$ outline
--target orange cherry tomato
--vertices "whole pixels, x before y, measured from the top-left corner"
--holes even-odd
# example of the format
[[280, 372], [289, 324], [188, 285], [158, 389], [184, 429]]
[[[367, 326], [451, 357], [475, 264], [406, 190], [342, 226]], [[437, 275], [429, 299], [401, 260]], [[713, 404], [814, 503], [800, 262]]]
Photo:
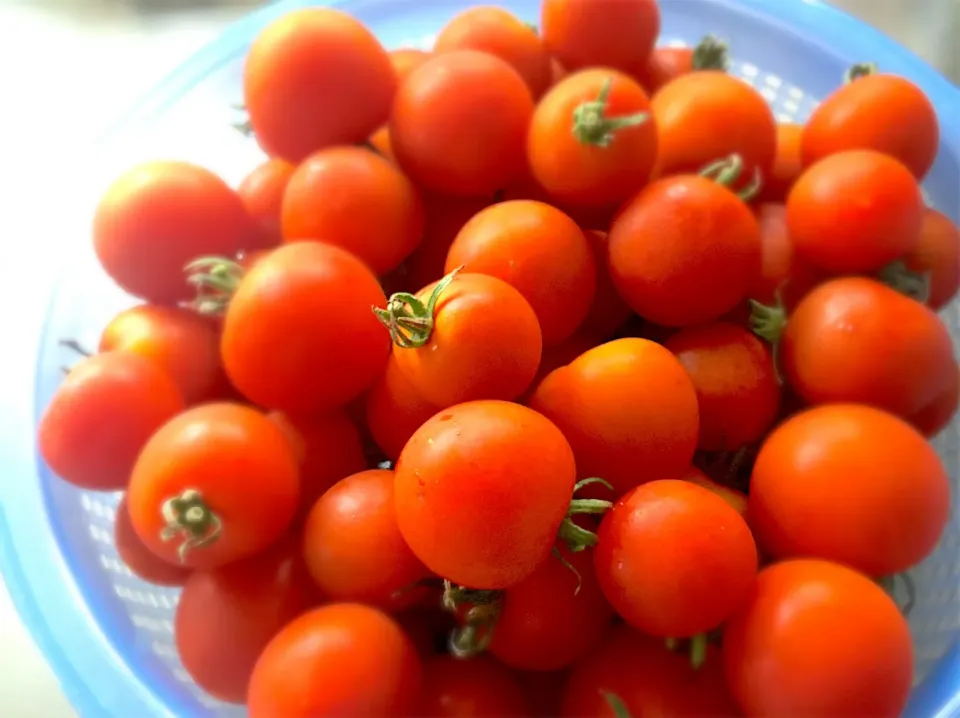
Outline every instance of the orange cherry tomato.
[[[410, 74], [399, 87], [394, 101], [390, 122], [393, 151], [401, 167], [417, 185], [433, 191], [462, 196], [489, 196], [509, 183], [522, 169], [527, 128], [533, 113], [533, 100], [523, 79], [512, 66], [500, 58], [473, 50], [457, 50], [433, 56]], [[489, 111], [492, 106], [498, 109], [494, 114]]]
[[143, 543], [134, 530], [127, 505], [126, 498], [122, 497], [116, 508], [114, 524], [114, 542], [117, 553], [121, 560], [133, 575], [151, 584], [161, 586], [182, 586], [191, 574], [191, 570], [185, 567], [172, 564], [158, 556]]
[[632, 73], [649, 93], [655, 93], [662, 87], [678, 77], [700, 70], [714, 70], [725, 71], [729, 63], [729, 52], [726, 44], [713, 36], [706, 36], [696, 47], [682, 47], [668, 46], [655, 48], [645, 63]]
[[552, 73], [549, 54], [536, 30], [523, 22], [512, 13], [502, 8], [487, 6], [470, 7], [456, 15], [442, 28], [435, 41], [434, 52], [439, 53], [455, 50], [471, 49], [487, 53], [501, 58], [513, 67], [525, 81], [534, 99], [539, 98], [550, 84]]
[[696, 467], [691, 466], [681, 478], [709, 490], [722, 498], [742, 516], [746, 518], [748, 496], [742, 492], [719, 483], [715, 481]]
[[833, 274], [873, 273], [913, 250], [919, 242], [924, 212], [923, 198], [917, 181], [907, 168], [895, 159], [871, 150], [854, 150], [829, 155], [806, 169], [796, 182], [787, 200], [787, 216], [788, 228], [797, 254], [810, 265]]
[[278, 157], [267, 160], [253, 170], [240, 184], [237, 191], [249, 215], [257, 225], [259, 230], [256, 242], [248, 242], [244, 249], [250, 251], [275, 247], [281, 243], [281, 211], [284, 193], [291, 178], [296, 170], [296, 166]]
[[652, 51], [661, 26], [660, 10], [656, 0], [545, 0], [541, 3], [540, 30], [547, 48], [569, 70], [579, 70], [588, 67], [604, 66], [626, 71], [643, 63]]
[[657, 172], [660, 176], [699, 171], [711, 163], [733, 154], [739, 154], [744, 161], [746, 178], [758, 173], [761, 179], [766, 177], [776, 154], [777, 138], [776, 121], [764, 97], [755, 89], [740, 79], [714, 69], [682, 75], [661, 88], [651, 99], [651, 109], [659, 135]]
[[519, 292], [501, 279], [483, 274], [459, 273], [451, 281], [429, 285], [417, 295], [429, 311], [432, 297], [436, 294], [428, 336], [417, 336], [412, 346], [396, 345], [393, 350], [398, 366], [417, 392], [430, 403], [441, 408], [476, 399], [513, 399], [520, 395], [536, 375], [542, 351], [541, 333], [534, 310]]
[[41, 457], [55, 474], [74, 485], [90, 490], [112, 491], [126, 487], [139, 454], [153, 433], [184, 409], [184, 402], [176, 383], [160, 366], [136, 354], [128, 352], [109, 352], [82, 359], [73, 366], [45, 409], [38, 426], [38, 446]]
[[945, 215], [933, 209], [924, 210], [919, 239], [914, 248], [902, 258], [907, 269], [915, 273], [928, 275], [929, 290], [926, 302], [932, 309], [939, 310], [948, 305], [956, 295], [960, 286], [960, 229]]
[[253, 131], [260, 145], [269, 154], [297, 163], [315, 151], [334, 145], [360, 143], [386, 121], [397, 83], [397, 77], [387, 52], [372, 33], [359, 21], [342, 11], [331, 8], [313, 7], [289, 12], [263, 29], [250, 48], [245, 62], [243, 82], [244, 101]]
[[777, 134], [776, 153], [773, 164], [768, 174], [762, 178], [762, 185], [760, 190], [759, 199], [765, 202], [784, 202], [803, 169], [801, 154], [801, 142], [804, 130], [804, 125], [793, 123], [786, 123], [782, 122], [777, 125]]
[[388, 361], [386, 370], [365, 395], [365, 416], [367, 427], [377, 445], [391, 461], [396, 461], [406, 443], [416, 430], [428, 419], [440, 411], [440, 408], [430, 403], [419, 394], [400, 366], [396, 354], [392, 353]]
[[684, 329], [668, 338], [664, 346], [675, 355], [689, 374], [697, 393], [700, 420], [698, 448], [704, 451], [734, 451], [760, 440], [773, 425], [779, 414], [780, 386], [770, 349], [747, 329], [730, 324], [717, 322]]
[[566, 366], [555, 370], [544, 379], [531, 397], [530, 406], [557, 424], [573, 446], [580, 478], [599, 477], [613, 485], [617, 496], [646, 481], [679, 476], [690, 464], [696, 447], [699, 421], [696, 391], [681, 363], [666, 349], [648, 340], [627, 338], [612, 341], [589, 350]]
[[186, 410], [158, 429], [142, 449], [131, 474], [127, 499], [134, 530], [147, 547], [169, 562], [195, 568], [214, 568], [262, 551], [284, 534], [298, 506], [300, 489], [297, 460], [284, 433], [263, 414], [246, 406], [227, 403], [209, 403]]
[[649, 116], [650, 103], [645, 91], [629, 76], [613, 70], [594, 68], [569, 75], [548, 91], [534, 111], [527, 142], [527, 160], [534, 179], [552, 197], [562, 203], [577, 206], [602, 207], [616, 205], [635, 193], [649, 180], [657, 155], [658, 129]]
[[489, 657], [480, 656], [465, 660], [455, 658], [451, 656], [438, 656], [424, 664], [424, 692], [417, 715], [427, 718], [525, 718], [531, 714], [522, 688], [510, 671]]
[[185, 402], [190, 405], [212, 397], [222, 377], [219, 353], [219, 330], [214, 322], [191, 311], [175, 307], [140, 305], [123, 311], [112, 319], [100, 336], [99, 352], [119, 350], [135, 353], [156, 363], [174, 380]]
[[519, 291], [530, 304], [536, 314], [542, 333], [544, 346], [554, 345], [570, 337], [584, 320], [595, 296], [596, 272], [593, 253], [584, 233], [570, 217], [550, 205], [534, 201], [516, 200], [497, 203], [475, 215], [460, 231], [449, 250], [445, 269], [448, 273], [461, 266], [465, 271], [486, 274], [503, 280]]
[[769, 436], [761, 448], [751, 475], [748, 514], [759, 545], [765, 552], [777, 558], [814, 557], [836, 561], [878, 578], [907, 570], [924, 559], [935, 548], [949, 520], [950, 482], [936, 452], [921, 434], [903, 420], [872, 407], [849, 404], [832, 404], [812, 408], [785, 421]]
[[757, 208], [761, 242], [761, 257], [760, 272], [747, 294], [749, 298], [764, 304], [773, 305], [781, 301], [785, 308], [790, 310], [823, 279], [822, 272], [814, 269], [797, 255], [787, 224], [787, 214], [785, 205], [764, 203]]
[[393, 153], [390, 135], [390, 129], [388, 124], [384, 124], [372, 133], [368, 139], [368, 143], [372, 149], [385, 159], [396, 165], [396, 159]]
[[919, 179], [925, 177], [935, 160], [939, 147], [940, 131], [935, 109], [921, 89], [905, 78], [878, 72], [867, 66], [857, 66], [853, 70], [856, 77], [830, 95], [816, 108], [806, 124], [802, 141], [802, 156], [804, 165], [810, 165], [832, 154], [850, 150], [868, 149], [883, 153], [899, 160]]
[[398, 83], [402, 82], [410, 73], [430, 58], [431, 53], [420, 49], [412, 48], [399, 48], [389, 52], [389, 57], [397, 77]]
[[907, 621], [891, 598], [875, 582], [843, 566], [819, 560], [795, 560], [774, 564], [760, 572], [751, 599], [725, 628], [723, 652], [725, 671], [731, 691], [747, 716], [807, 716], [817, 718], [858, 715], [891, 718], [901, 715], [910, 692], [913, 674], [913, 650]]
[[423, 233], [424, 219], [422, 203], [413, 185], [391, 162], [376, 153], [360, 147], [332, 147], [318, 152], [305, 159], [291, 178], [283, 200], [282, 227], [284, 240], [290, 242], [308, 239], [318, 240], [347, 250], [365, 262], [375, 274], [382, 275], [393, 269], [417, 247]]

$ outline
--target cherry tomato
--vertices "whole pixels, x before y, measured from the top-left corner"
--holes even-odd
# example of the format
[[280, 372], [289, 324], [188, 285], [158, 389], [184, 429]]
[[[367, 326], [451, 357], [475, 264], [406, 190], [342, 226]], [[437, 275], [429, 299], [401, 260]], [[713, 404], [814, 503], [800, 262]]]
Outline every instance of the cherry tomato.
[[397, 604], [402, 591], [429, 574], [423, 565], [413, 554], [400, 533], [394, 506], [394, 472], [386, 470], [368, 470], [351, 475], [339, 481], [320, 497], [311, 510], [304, 530], [303, 551], [311, 575], [325, 596], [335, 601], [357, 601], [388, 608]]
[[556, 423], [573, 446], [579, 477], [600, 477], [612, 484], [618, 496], [646, 480], [676, 477], [689, 466], [696, 446], [699, 419], [695, 389], [683, 366], [669, 351], [651, 341], [628, 338], [612, 341], [589, 350], [568, 365], [555, 370], [542, 381], [530, 400], [531, 407]]
[[287, 529], [299, 502], [299, 479], [296, 459], [285, 435], [274, 423], [256, 410], [237, 404], [211, 403], [189, 409], [167, 422], [147, 442], [135, 463], [126, 497], [134, 529], [146, 546], [169, 562], [195, 568], [214, 568], [258, 552], [275, 542]]
[[572, 206], [605, 207], [619, 204], [644, 186], [651, 175], [657, 152], [657, 128], [650, 118], [650, 104], [647, 95], [637, 82], [625, 74], [610, 69], [594, 68], [569, 75], [549, 90], [537, 106], [530, 124], [526, 150], [528, 163], [534, 179], [555, 200]]
[[171, 304], [192, 298], [194, 291], [185, 279], [184, 265], [198, 257], [216, 255], [233, 256], [243, 248], [251, 235], [252, 223], [238, 194], [219, 177], [207, 170], [189, 163], [166, 161], [141, 164], [121, 175], [107, 190], [96, 209], [93, 230], [94, 249], [103, 269], [124, 291], [153, 303]]
[[399, 83], [403, 81], [410, 73], [430, 58], [431, 53], [420, 49], [412, 48], [399, 48], [389, 52], [389, 57]]
[[182, 586], [191, 574], [190, 570], [181, 566], [174, 565], [162, 559], [148, 549], [136, 534], [133, 528], [125, 497], [122, 497], [116, 508], [114, 527], [114, 543], [118, 556], [133, 575], [151, 584], [161, 586]]
[[488, 657], [480, 656], [467, 660], [458, 659], [451, 656], [439, 656], [424, 664], [424, 687], [423, 696], [417, 715], [429, 718], [516, 718], [530, 716], [530, 710], [524, 692], [514, 676], [504, 667]]
[[949, 426], [957, 411], [960, 400], [960, 366], [954, 371], [949, 373], [940, 391], [933, 400], [922, 409], [908, 418], [910, 423], [928, 438], [932, 438]]
[[551, 671], [565, 668], [590, 650], [601, 638], [613, 619], [613, 611], [601, 592], [589, 552], [572, 553], [562, 546], [557, 548], [566, 565], [557, 557], [551, 557], [528, 577], [505, 591], [493, 631], [489, 652], [507, 666], [522, 670]]
[[780, 386], [770, 349], [746, 329], [734, 325], [718, 322], [682, 330], [665, 341], [665, 347], [675, 354], [690, 376], [697, 393], [700, 420], [698, 448], [705, 451], [733, 451], [762, 439], [779, 415]]
[[728, 718], [740, 715], [725, 684], [721, 656], [712, 646], [708, 647], [705, 661], [698, 670], [693, 668], [688, 656], [667, 650], [664, 643], [639, 633], [627, 625], [618, 625], [608, 633], [602, 642], [573, 668], [563, 691], [561, 717], [566, 718], [580, 718], [590, 716], [615, 718], [616, 714], [610, 705], [608, 695], [618, 698], [632, 717], [655, 716], [685, 718], [701, 718], [705, 716]]
[[526, 133], [533, 111], [533, 100], [523, 78], [503, 59], [473, 50], [458, 50], [435, 55], [411, 73], [398, 88], [390, 120], [392, 149], [401, 167], [416, 184], [433, 191], [462, 196], [490, 196], [522, 171]]
[[[940, 391], [947, 377], [956, 369], [950, 333], [933, 311], [876, 281], [867, 278], [847, 277], [829, 281], [812, 290], [789, 316], [779, 342], [779, 363], [784, 379], [808, 405], [835, 402], [865, 403], [907, 417], [927, 406]], [[776, 333], [766, 333], [760, 325], [761, 336], [775, 337]]]
[[681, 476], [682, 480], [691, 482], [709, 490], [723, 499], [742, 516], [746, 519], [747, 505], [747, 496], [742, 492], [719, 483], [715, 481], [698, 468], [692, 466]]
[[936, 453], [922, 435], [901, 419], [865, 405], [829, 404], [800, 413], [779, 426], [764, 442], [753, 469], [748, 510], [758, 543], [765, 552], [777, 558], [814, 557], [837, 561], [877, 578], [904, 571], [923, 560], [934, 549], [949, 519], [949, 480]]
[[419, 333], [411, 346], [395, 345], [393, 354], [399, 367], [416, 391], [429, 403], [441, 408], [476, 399], [514, 399], [534, 380], [540, 360], [542, 348], [540, 328], [534, 310], [518, 291], [501, 279], [483, 274], [460, 273], [447, 284], [433, 283], [417, 294], [429, 311], [430, 298], [438, 291], [427, 338]]
[[393, 163], [374, 152], [358, 147], [332, 147], [318, 152], [305, 159], [291, 178], [283, 200], [282, 227], [285, 241], [292, 242], [305, 239], [313, 239], [340, 247], [356, 255], [379, 276], [395, 268], [420, 242], [424, 225], [423, 206], [415, 188]]
[[549, 556], [558, 530], [570, 503], [575, 477], [574, 457], [569, 445], [555, 425], [537, 413], [522, 406], [500, 401], [478, 401], [457, 405], [426, 421], [407, 443], [396, 465], [396, 513], [402, 535], [418, 558], [435, 573], [459, 584], [474, 588], [497, 589], [515, 585], [535, 571]]
[[88, 490], [112, 491], [126, 487], [138, 455], [152, 434], [165, 422], [178, 414], [185, 406], [176, 383], [160, 366], [131, 352], [109, 352], [82, 359], [73, 366], [45, 409], [38, 426], [38, 448], [43, 459], [53, 472], [70, 483]]
[[939, 148], [939, 125], [934, 107], [921, 89], [907, 79], [890, 74], [876, 73], [863, 65], [853, 69], [859, 76], [837, 90], [820, 104], [808, 120], [802, 141], [803, 164], [810, 165], [834, 153], [863, 149], [874, 150], [898, 159], [920, 180], [925, 176], [933, 164]]
[[272, 412], [267, 416], [282, 429], [292, 445], [300, 467], [300, 517], [305, 518], [317, 500], [332, 486], [345, 477], [366, 469], [367, 461], [359, 429], [343, 409], [337, 409], [323, 414], [306, 417], [292, 417], [279, 412]]
[[250, 718], [345, 718], [365, 716], [403, 716], [416, 714], [421, 692], [421, 665], [413, 645], [394, 620], [376, 609], [359, 604], [339, 603], [317, 608], [293, 620], [273, 638], [260, 656], [251, 678], [247, 701]]
[[651, 100], [652, 114], [659, 132], [659, 151], [656, 171], [660, 176], [699, 171], [706, 165], [733, 154], [742, 156], [747, 179], [758, 172], [761, 178], [766, 177], [776, 155], [777, 139], [776, 121], [767, 102], [757, 90], [740, 79], [715, 70], [692, 73], [678, 77], [659, 90]]
[[288, 184], [297, 167], [279, 158], [272, 158], [265, 161], [248, 174], [239, 186], [237, 190], [249, 216], [255, 221], [259, 230], [257, 241], [247, 243], [246, 251], [270, 248], [280, 245], [282, 238], [280, 225], [283, 198]]
[[389, 337], [371, 311], [371, 306], [382, 307], [386, 300], [377, 279], [361, 261], [341, 248], [313, 241], [287, 244], [257, 262], [238, 283], [224, 318], [220, 352], [229, 378], [246, 397], [261, 406], [297, 414], [317, 413], [341, 406], [360, 395], [382, 372], [389, 352]]
[[140, 305], [123, 311], [112, 319], [102, 333], [99, 344], [99, 352], [122, 351], [135, 353], [156, 363], [174, 380], [185, 402], [189, 405], [210, 398], [221, 379], [219, 352], [219, 333], [215, 323], [186, 309], [148, 305]]
[[889, 596], [876, 583], [844, 566], [817, 560], [795, 560], [775, 564], [760, 572], [750, 601], [727, 625], [724, 635], [724, 662], [730, 689], [747, 716], [809, 716], [813, 718], [835, 718], [858, 715], [892, 718], [901, 715], [910, 691], [913, 673], [913, 651], [907, 622]]
[[612, 279], [620, 294], [639, 315], [656, 323], [672, 327], [704, 323], [718, 318], [742, 301], [759, 274], [761, 247], [759, 224], [753, 214], [734, 192], [718, 182], [695, 175], [683, 175], [658, 181], [647, 187], [622, 210], [609, 235], [609, 263]]
[[813, 266], [835, 274], [872, 273], [913, 250], [918, 243], [922, 226], [924, 207], [923, 198], [916, 180], [907, 168], [891, 157], [872, 151], [855, 150], [833, 154], [807, 168], [794, 185], [787, 201], [787, 222], [797, 255]]
[[563, 688], [566, 682], [568, 670], [547, 672], [543, 671], [515, 671], [514, 674], [521, 685], [531, 710], [530, 715], [534, 718], [557, 718], [560, 714], [560, 704]]
[[571, 218], [550, 205], [535, 201], [515, 200], [495, 204], [481, 211], [465, 224], [453, 242], [447, 257], [445, 271], [450, 272], [462, 266], [464, 271], [485, 274], [502, 279], [520, 292], [533, 308], [540, 326], [544, 345], [554, 345], [570, 337], [584, 320], [595, 296], [596, 270], [592, 250], [583, 232]]
[[594, 557], [597, 578], [606, 598], [625, 621], [651, 635], [666, 637], [689, 637], [715, 629], [747, 599], [752, 588], [758, 565], [757, 550], [746, 521], [731, 505], [711, 491], [688, 481], [660, 480], [639, 486], [618, 500], [601, 521]]
[[646, 61], [633, 73], [637, 79], [649, 93], [654, 93], [677, 77], [697, 71], [706, 70], [726, 71], [729, 61], [729, 52], [726, 44], [713, 36], [705, 36], [696, 47], [682, 47], [668, 46], [655, 48]]
[[801, 142], [804, 130], [804, 125], [793, 123], [786, 123], [782, 122], [777, 125], [777, 134], [776, 153], [773, 164], [768, 174], [762, 178], [762, 185], [759, 197], [763, 202], [784, 202], [803, 169], [803, 165], [801, 157]]
[[542, 36], [549, 51], [569, 70], [577, 70], [587, 67], [605, 66], [625, 71], [642, 64], [651, 53], [660, 30], [660, 10], [656, 0], [544, 0], [541, 4], [540, 27]]
[[634, 315], [632, 310], [621, 297], [613, 282], [609, 267], [609, 245], [607, 233], [596, 230], [586, 230], [584, 233], [593, 253], [597, 274], [594, 298], [583, 325], [584, 328], [605, 338], [609, 338]]
[[521, 397], [520, 403], [527, 403], [541, 381], [556, 369], [567, 365], [587, 351], [603, 343], [605, 338], [587, 329], [581, 329], [565, 341], [544, 350], [535, 379]]
[[425, 230], [420, 245], [404, 263], [404, 272], [403, 279], [407, 289], [421, 288], [442, 278], [449, 249], [457, 235], [463, 227], [472, 217], [491, 204], [491, 200], [487, 198], [456, 197], [426, 192], [424, 199], [426, 218]]
[[539, 98], [550, 84], [552, 73], [549, 54], [536, 30], [523, 22], [512, 13], [502, 8], [486, 6], [478, 6], [466, 9], [454, 17], [442, 28], [435, 41], [434, 52], [439, 53], [467, 49], [481, 51], [500, 58], [512, 66], [524, 80], [534, 99]]
[[949, 304], [956, 295], [960, 286], [960, 230], [948, 217], [933, 209], [925, 209], [923, 216], [919, 239], [913, 250], [907, 253], [903, 259], [907, 268], [912, 272], [929, 275], [929, 290], [926, 304], [935, 310], [940, 310]]
[[303, 565], [297, 541], [287, 538], [263, 553], [216, 569], [194, 571], [186, 582], [178, 602], [174, 620], [174, 632], [178, 653], [185, 670], [200, 687], [218, 699], [234, 703], [244, 703], [251, 674], [260, 653], [281, 628], [315, 603], [317, 596]]
[[263, 29], [252, 45], [246, 58], [243, 81], [244, 99], [254, 133], [261, 147], [269, 154], [297, 163], [315, 151], [334, 145], [359, 143], [386, 121], [397, 83], [397, 78], [389, 56], [376, 38], [362, 23], [339, 9], [314, 7], [289, 12]]
[[439, 407], [433, 405], [421, 396], [404, 373], [395, 354], [391, 354], [385, 371], [365, 395], [365, 416], [367, 427], [377, 445], [391, 461], [396, 461], [406, 443], [416, 430], [429, 418], [440, 411]]
[[823, 279], [822, 272], [816, 270], [797, 256], [792, 239], [788, 230], [786, 209], [784, 205], [763, 203], [757, 209], [761, 240], [761, 257], [760, 272], [748, 292], [748, 297], [761, 303], [772, 305], [781, 301], [786, 309], [792, 310], [801, 299]]
[[383, 158], [396, 165], [396, 159], [393, 153], [392, 144], [390, 133], [390, 128], [388, 124], [384, 124], [374, 131], [367, 140], [367, 144], [377, 153]]

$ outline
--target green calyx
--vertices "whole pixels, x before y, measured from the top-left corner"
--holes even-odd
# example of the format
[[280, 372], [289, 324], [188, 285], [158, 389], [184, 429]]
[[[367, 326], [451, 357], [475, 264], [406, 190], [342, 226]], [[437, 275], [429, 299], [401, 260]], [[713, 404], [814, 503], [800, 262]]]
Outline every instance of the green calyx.
[[610, 146], [614, 140], [617, 132], [626, 128], [639, 126], [647, 122], [650, 117], [649, 113], [644, 112], [618, 117], [606, 117], [613, 80], [609, 78], [604, 83], [596, 99], [582, 103], [575, 108], [573, 114], [573, 134], [579, 142], [604, 148]]
[[741, 155], [734, 153], [725, 158], [716, 161], [706, 166], [700, 171], [700, 175], [730, 189], [745, 202], [749, 202], [758, 195], [762, 187], [762, 180], [759, 169], [755, 169], [749, 184], [738, 190], [733, 189], [740, 180], [744, 169], [744, 163]]
[[458, 616], [463, 606], [469, 606], [461, 624], [454, 628], [449, 636], [448, 647], [452, 655], [461, 659], [471, 658], [484, 652], [492, 641], [494, 628], [500, 613], [503, 599], [503, 592], [498, 590], [478, 590], [455, 585], [445, 579], [442, 603], [444, 609]]
[[929, 301], [931, 289], [931, 276], [929, 272], [921, 273], [910, 270], [902, 260], [897, 260], [883, 268], [878, 275], [878, 279], [887, 286], [902, 294], [923, 304]]
[[728, 71], [730, 63], [729, 49], [726, 43], [712, 35], [706, 35], [694, 49], [692, 63], [694, 70], [713, 70]]
[[876, 74], [880, 71], [877, 63], [871, 62], [866, 63], [857, 63], [847, 70], [844, 76], [844, 83], [848, 84], [856, 80], [871, 75]]
[[223, 532], [223, 525], [221, 520], [205, 501], [200, 491], [193, 489], [186, 489], [176, 496], [168, 498], [161, 506], [161, 513], [166, 524], [159, 535], [163, 541], [181, 540], [177, 551], [179, 560], [183, 563], [187, 554], [191, 551], [209, 546], [218, 540]]
[[[568, 549], [572, 552], [579, 552], [596, 545], [598, 539], [595, 533], [579, 526], [572, 520], [575, 516], [583, 514], [602, 515], [613, 506], [613, 502], [599, 499], [581, 499], [573, 498], [563, 519], [558, 530], [558, 539], [564, 542]], [[585, 479], [577, 483], [574, 488], [574, 495], [585, 487], [594, 484], [600, 484], [612, 492], [614, 491], [612, 485], [600, 478], [593, 477]]]
[[187, 281], [196, 290], [196, 297], [189, 306], [202, 315], [223, 315], [246, 270], [235, 260], [225, 257], [212, 256], [199, 258], [187, 264], [184, 269]]
[[628, 708], [621, 698], [616, 694], [609, 691], [601, 691], [602, 696], [607, 703], [615, 718], [633, 718]]
[[425, 303], [414, 295], [406, 292], [394, 293], [388, 300], [386, 308], [372, 307], [374, 314], [387, 329], [394, 344], [402, 348], [418, 348], [427, 344], [433, 331], [436, 306], [443, 291], [448, 287], [462, 267], [458, 267], [440, 280]]

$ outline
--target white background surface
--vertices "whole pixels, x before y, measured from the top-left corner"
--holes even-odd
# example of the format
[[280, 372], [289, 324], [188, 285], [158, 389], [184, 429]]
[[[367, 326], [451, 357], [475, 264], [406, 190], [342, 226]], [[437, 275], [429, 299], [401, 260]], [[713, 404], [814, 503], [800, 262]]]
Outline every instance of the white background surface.
[[[227, 22], [243, 13], [255, 0], [215, 3], [203, 10], [185, 10], [147, 17], [124, 6], [123, 0], [0, 0], [0, 234], [0, 292], [30, 284], [39, 295], [45, 284], [43, 277], [24, 274], [24, 266], [42, 272], [60, 237], [76, 236], [76, 228], [58, 226], [69, 218], [70, 186], [82, 186], [84, 163], [91, 160], [86, 144], [138, 97], [193, 52], [212, 39]], [[0, 581], [0, 718], [72, 718], [74, 714], [45, 663], [22, 626]], [[846, 0], [837, 3], [872, 21], [956, 78], [960, 72], [960, 52], [949, 47], [957, 29], [960, 0]], [[43, 302], [1, 303], [6, 337], [20, 337], [0, 351], [33, 352]], [[7, 436], [24, 431], [24, 422], [30, 422], [28, 386], [15, 386], [0, 395], [0, 430]], [[168, 5], [188, 6], [187, 0], [166, 0]], [[0, 481], [26, 478], [3, 476]]]

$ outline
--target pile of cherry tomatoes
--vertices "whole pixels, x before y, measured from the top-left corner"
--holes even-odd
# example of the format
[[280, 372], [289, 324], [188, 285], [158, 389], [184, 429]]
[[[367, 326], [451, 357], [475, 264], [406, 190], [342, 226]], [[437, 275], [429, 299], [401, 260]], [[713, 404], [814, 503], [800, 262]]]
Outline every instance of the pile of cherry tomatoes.
[[184, 667], [200, 687], [224, 701], [248, 704], [251, 718], [346, 716], [897, 716], [912, 686], [912, 651], [906, 618], [883, 585], [932, 553], [949, 519], [949, 480], [929, 440], [949, 423], [957, 407], [960, 378], [951, 338], [938, 316], [960, 285], [960, 233], [947, 217], [926, 205], [920, 184], [939, 150], [937, 117], [918, 87], [868, 64], [855, 66], [804, 125], [778, 123], [756, 88], [726, 73], [728, 48], [712, 36], [695, 48], [655, 47], [661, 20], [655, 0], [544, 0], [537, 28], [493, 6], [467, 9], [442, 28], [432, 51], [384, 49], [369, 29], [339, 10], [314, 8], [293, 12], [265, 27], [248, 54], [243, 87], [248, 130], [269, 157], [236, 189], [198, 165], [159, 161], [132, 168], [109, 189], [96, 212], [93, 244], [106, 275], [143, 303], [113, 318], [94, 353], [73, 365], [39, 424], [39, 448], [52, 471], [84, 489], [125, 492], [116, 517], [116, 548], [133, 573], [154, 584], [183, 587], [175, 617], [176, 642]]

